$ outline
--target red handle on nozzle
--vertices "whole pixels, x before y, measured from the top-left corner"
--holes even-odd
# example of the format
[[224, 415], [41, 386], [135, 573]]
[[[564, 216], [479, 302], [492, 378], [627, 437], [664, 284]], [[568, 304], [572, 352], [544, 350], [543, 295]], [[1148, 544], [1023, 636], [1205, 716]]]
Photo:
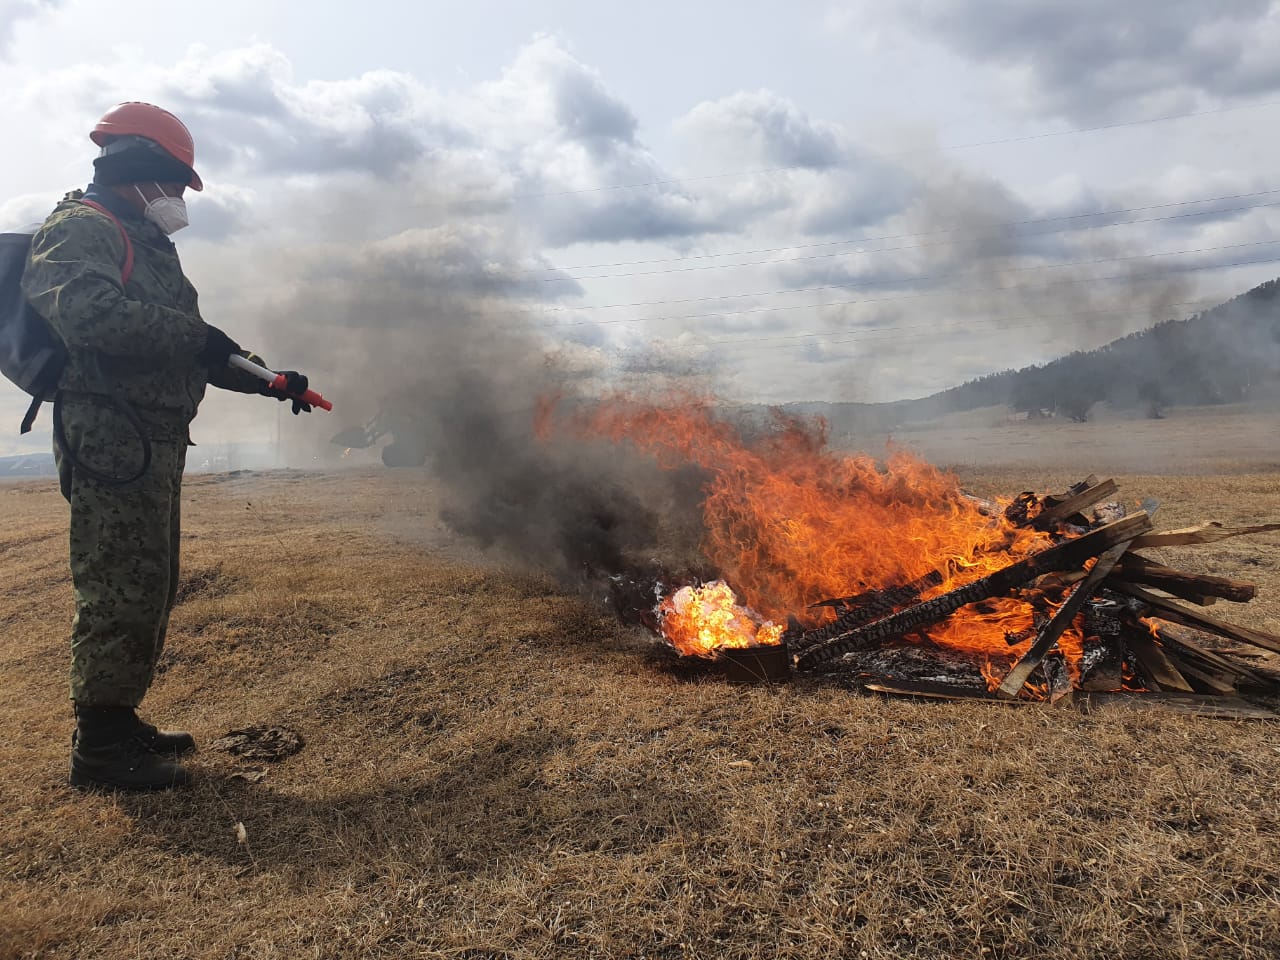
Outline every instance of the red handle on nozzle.
[[248, 372], [267, 384], [269, 389], [326, 411], [333, 410], [332, 404], [321, 395], [313, 390], [307, 390], [300, 396], [290, 394], [287, 389], [288, 383], [286, 375], [272, 371], [249, 359], [238, 354], [232, 354], [228, 360], [229, 365]]
[[332, 411], [332, 404], [316, 391], [308, 389], [300, 396], [296, 396], [287, 392], [287, 378], [281, 374], [270, 384], [270, 388], [315, 407], [328, 411]]

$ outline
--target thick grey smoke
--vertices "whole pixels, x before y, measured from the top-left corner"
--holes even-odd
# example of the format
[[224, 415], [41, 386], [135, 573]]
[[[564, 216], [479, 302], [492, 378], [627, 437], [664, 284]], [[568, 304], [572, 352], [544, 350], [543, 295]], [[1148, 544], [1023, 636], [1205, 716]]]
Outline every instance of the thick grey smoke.
[[[897, 397], [911, 396], [909, 383], [928, 378], [937, 389], [1074, 351], [1092, 349], [1157, 323], [1186, 316], [1196, 309], [1200, 260], [1193, 255], [1154, 257], [1156, 251], [1181, 249], [1177, 236], [1154, 237], [1139, 225], [1111, 227], [1121, 217], [1087, 217], [1083, 212], [1141, 206], [1141, 197], [1089, 197], [1053, 208], [1034, 208], [1000, 183], [942, 157], [915, 157], [917, 192], [906, 210], [886, 225], [885, 240], [863, 244], [863, 253], [797, 263], [786, 275], [787, 285], [833, 287], [829, 299], [851, 301], [828, 316], [833, 363], [845, 349], [863, 357], [856, 386]], [[880, 386], [887, 379], [898, 383], [895, 391]]]
[[[554, 402], [563, 407], [581, 402], [602, 385], [602, 353], [557, 348], [520, 304], [541, 291], [528, 285], [529, 264], [538, 262], [522, 250], [518, 231], [501, 218], [406, 231], [389, 240], [281, 257], [274, 269], [295, 278], [294, 293], [271, 305], [271, 339], [280, 353], [295, 356], [309, 343], [317, 366], [334, 366], [323, 354], [337, 349], [345, 362], [324, 386], [343, 403], [344, 444], [359, 442], [358, 416], [388, 431], [387, 462], [413, 464], [422, 461], [439, 488], [442, 519], [456, 532], [519, 563], [548, 571], [564, 582], [591, 582], [629, 568], [657, 544], [662, 520], [689, 491], [676, 496], [674, 484], [688, 479], [664, 472], [644, 458], [603, 442], [538, 432], [539, 414]], [[651, 384], [662, 381], [666, 373], [654, 364], [644, 371]]]

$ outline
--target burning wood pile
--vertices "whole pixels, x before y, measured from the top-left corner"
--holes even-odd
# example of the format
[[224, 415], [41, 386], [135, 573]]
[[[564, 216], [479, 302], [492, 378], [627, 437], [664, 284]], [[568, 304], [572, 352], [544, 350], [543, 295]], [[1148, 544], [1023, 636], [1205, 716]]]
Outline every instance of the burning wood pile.
[[662, 407], [618, 401], [599, 407], [577, 423], [580, 431], [633, 442], [670, 466], [695, 466], [705, 471], [703, 552], [721, 579], [652, 585], [658, 600], [651, 623], [680, 655], [724, 662], [738, 676], [778, 677], [793, 670], [837, 677], [875, 689], [914, 694], [1056, 701], [1079, 692], [1130, 691], [1167, 698], [1227, 697], [1245, 689], [1280, 690], [1280, 637], [1226, 622], [1203, 611], [1219, 600], [1246, 602], [1257, 592], [1252, 584], [1172, 569], [1142, 550], [1209, 543], [1234, 536], [1280, 530], [1280, 522], [1231, 529], [1216, 524], [1156, 533], [1154, 502], [1123, 506], [1115, 482], [1090, 477], [1058, 495], [1023, 494], [1004, 504], [962, 494], [955, 478], [906, 453], [893, 453], [885, 464], [829, 450], [821, 424], [783, 418], [750, 439], [702, 406]]
[[[1187, 529], [1153, 533], [1153, 501], [1130, 515], [1118, 501], [1099, 503], [1118, 491], [1115, 482], [1091, 477], [1060, 495], [1041, 497], [1025, 492], [1007, 507], [969, 497], [984, 516], [1017, 529], [1046, 533], [1050, 544], [991, 572], [940, 593], [948, 575], [934, 570], [906, 583], [820, 601], [810, 606], [832, 612], [824, 622], [807, 628], [794, 614], [787, 628], [757, 619], [721, 580], [701, 588], [686, 585], [659, 605], [658, 622], [663, 635], [682, 653], [734, 661], [736, 675], [751, 676], [739, 650], [772, 646], [796, 670], [860, 673], [870, 688], [887, 692], [1055, 701], [1075, 690], [1143, 692], [1229, 696], [1243, 689], [1271, 690], [1280, 687], [1280, 670], [1249, 663], [1267, 651], [1280, 654], [1280, 637], [1223, 621], [1199, 610], [1221, 599], [1244, 603], [1256, 596], [1254, 584], [1173, 569], [1136, 552], [1145, 548], [1193, 545], [1280, 529], [1277, 523], [1231, 528], [1211, 523]], [[959, 679], [949, 683], [936, 676], [924, 683], [893, 675], [893, 658], [878, 657], [880, 676], [858, 654], [919, 646], [930, 639], [930, 629], [953, 618], [993, 615], [1002, 600], [1031, 607], [1031, 626], [1003, 633], [1003, 640], [1016, 655], [1003, 675], [988, 661], [983, 667], [988, 689], [978, 693]], [[768, 659], [757, 655], [754, 664], [760, 678], [778, 678]]]

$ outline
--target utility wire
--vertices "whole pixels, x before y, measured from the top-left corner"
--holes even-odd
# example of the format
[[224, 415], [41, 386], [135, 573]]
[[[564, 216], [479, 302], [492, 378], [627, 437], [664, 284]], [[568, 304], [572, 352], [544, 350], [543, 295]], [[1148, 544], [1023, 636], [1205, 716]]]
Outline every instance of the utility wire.
[[[540, 278], [538, 282], [563, 282], [648, 276], [735, 268], [836, 258], [855, 255], [861, 253], [879, 253], [949, 245], [961, 242], [966, 238], [956, 240], [904, 245], [895, 247], [885, 247], [869, 250], [856, 250], [749, 261], [739, 263], [703, 265], [621, 273], [584, 276], [567, 276]], [[1077, 229], [1103, 229], [1113, 226], [1120, 226], [1212, 215], [1219, 212], [1236, 212], [1280, 205], [1280, 200], [1219, 211], [1198, 211], [1162, 217], [1142, 218], [1120, 223], [1094, 225]], [[1038, 236], [1070, 231], [1050, 231], [1033, 231], [1013, 236]], [[933, 234], [923, 233], [915, 236], [929, 236]]]
[[[844, 288], [852, 284], [844, 283], [833, 283], [803, 287], [782, 288], [766, 291], [659, 300], [639, 301], [624, 303], [596, 304], [568, 307], [540, 307], [542, 313], [574, 313], [583, 311], [702, 302], [770, 296]], [[956, 240], [882, 248], [866, 251], [855, 251], [838, 254], [828, 254], [819, 256], [847, 256], [856, 253], [874, 254], [952, 245], [964, 241]], [[1126, 221], [1088, 229], [1102, 229], [1108, 226], [1128, 225], [1205, 215], [1198, 213], [1193, 213]], [[1235, 210], [1250, 210], [1268, 207], [1280, 206], [1280, 200], [1271, 202], [1213, 212], [1231, 212]], [[1059, 231], [1044, 231], [1019, 235], [1028, 236], [1051, 235]]]
[[[878, 331], [886, 336], [859, 336], [841, 337], [828, 340], [826, 345], [838, 345], [860, 343], [880, 343], [898, 341], [911, 341], [935, 335], [940, 331], [960, 328], [969, 329], [977, 325], [999, 324], [999, 331], [1033, 329], [1051, 323], [1061, 327], [1076, 327], [1088, 324], [1094, 315], [1105, 314], [1120, 317], [1138, 317], [1130, 312], [1109, 310], [1058, 314], [1030, 315], [1020, 318], [1016, 317], [991, 319], [942, 321], [937, 323], [909, 325]], [[701, 341], [688, 346], [729, 346], [738, 345], [748, 348], [760, 348], [761, 344], [753, 340], [739, 340], [729, 342]], [[1221, 302], [1216, 300], [1200, 300], [1170, 304], [1169, 306], [1204, 306]], [[768, 346], [769, 350], [808, 345], [797, 342]], [[1040, 342], [1050, 343], [1051, 337]], [[758, 338], [765, 341], [774, 338]], [[908, 332], [899, 334], [900, 329]]]
[[[1170, 274], [1219, 269], [1280, 261], [1280, 252], [1267, 257], [1224, 264], [1194, 264], [1170, 267], [1145, 274], [1115, 274], [1099, 277], [1075, 277], [1049, 281], [1038, 286], [1014, 285], [990, 287], [957, 288], [883, 297], [830, 301], [822, 303], [773, 306], [707, 313], [607, 319], [586, 319], [539, 324], [545, 328], [721, 318], [746, 315], [911, 299], [930, 296], [996, 292], [1011, 290], [1029, 290], [1074, 283], [1094, 283], [1112, 280], [1128, 280], [1135, 281], [1159, 278]], [[1014, 272], [1146, 260], [1161, 257], [1210, 252], [1278, 244], [1280, 240], [1253, 242], [1131, 256], [1067, 262], [1012, 268], [1004, 272]], [[952, 279], [968, 275], [962, 273], [860, 281], [841, 286], [895, 285]]]
[[[701, 340], [699, 344], [722, 346], [753, 345], [768, 342], [781, 342], [820, 338], [833, 338], [864, 333], [884, 333], [884, 337], [855, 337], [851, 339], [831, 339], [832, 343], [860, 342], [864, 339], [870, 341], [893, 338], [901, 330], [934, 330], [956, 326], [968, 328], [991, 325], [1016, 326], [1020, 321], [1037, 320], [1049, 321], [1079, 317], [1134, 316], [1133, 310], [1102, 309], [1041, 314], [1024, 314], [1014, 316], [948, 320], [896, 325], [892, 327], [819, 331], [761, 337], [714, 338]], [[1207, 298], [1169, 303], [1168, 308], [1189, 308], [1193, 310], [1222, 303], [1221, 298]]]
[[[872, 337], [851, 337], [829, 340], [830, 345], [891, 342], [897, 340], [914, 340], [934, 335], [937, 330], [923, 330], [909, 333], [901, 337], [894, 336]], [[1031, 321], [1010, 323], [1001, 327], [999, 331], [1021, 329], [1031, 329], [1047, 325], [1045, 320], [1032, 320]], [[1057, 323], [1063, 327], [1077, 327], [1087, 324], [1089, 320], [1065, 320]], [[963, 321], [939, 324], [942, 328], [951, 329], [968, 326]], [[802, 343], [772, 345], [767, 349], [774, 350], [784, 347], [806, 346]], [[746, 346], [753, 347], [757, 345], [749, 344]]]
[[[860, 243], [872, 243], [965, 232], [966, 228], [945, 228], [933, 231], [893, 234], [735, 251], [705, 254], [694, 254], [674, 257], [557, 267], [530, 268], [513, 272], [522, 275], [559, 270], [568, 271], [606, 269], [627, 266], [641, 266], [738, 256], [749, 256]], [[1280, 193], [1280, 188], [1259, 191], [1076, 214], [1016, 220], [994, 225], [994, 229], [1002, 230], [1020, 226], [1124, 215], [1187, 205], [1255, 198]], [[1128, 224], [1187, 217], [1206, 216], [1252, 209], [1276, 204], [1258, 204], [1247, 206], [1191, 212], [1164, 218], [1154, 218], [1124, 222]], [[1120, 224], [1083, 225], [1075, 229], [1099, 229]], [[556, 277], [547, 279], [597, 279], [591, 277], [573, 278]], [[1038, 231], [1015, 236], [1041, 235]], [[619, 274], [614, 276], [629, 276], [634, 274]]]
[[[1027, 142], [1141, 126], [1280, 105], [1280, 99], [1214, 108], [1205, 110], [1070, 129], [940, 146], [935, 149], [945, 152]], [[840, 165], [834, 164], [823, 167], [791, 165], [710, 174], [678, 178], [665, 178], [615, 185], [536, 193], [514, 194], [513, 200], [541, 199], [679, 184], [793, 171], [797, 170], [823, 172], [833, 169], [840, 169]], [[871, 156], [882, 159], [917, 154], [918, 150], [879, 153], [869, 151]]]

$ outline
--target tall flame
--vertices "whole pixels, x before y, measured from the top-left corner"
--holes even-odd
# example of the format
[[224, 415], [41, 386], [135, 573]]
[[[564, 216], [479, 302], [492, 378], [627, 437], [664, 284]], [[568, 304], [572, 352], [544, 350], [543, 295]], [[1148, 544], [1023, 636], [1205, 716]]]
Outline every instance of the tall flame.
[[[771, 429], [750, 440], [731, 424], [716, 418], [706, 400], [659, 406], [616, 396], [576, 416], [577, 428], [586, 433], [632, 442], [670, 468], [693, 463], [709, 473], [703, 506], [705, 529], [703, 551], [745, 604], [771, 620], [782, 621], [821, 600], [904, 584], [935, 570], [944, 576], [941, 584], [922, 595], [926, 599], [955, 589], [1051, 544], [1046, 534], [983, 515], [976, 504], [961, 494], [957, 478], [904, 451], [892, 452], [883, 466], [866, 454], [846, 455], [829, 449], [825, 423], [776, 415]], [[1005, 635], [1026, 632], [1033, 622], [1031, 605], [1015, 597], [974, 604], [925, 632], [936, 643], [970, 653], [1005, 660], [1025, 650], [1030, 639], [1010, 647]], [[825, 608], [808, 616], [813, 624], [834, 614]]]

